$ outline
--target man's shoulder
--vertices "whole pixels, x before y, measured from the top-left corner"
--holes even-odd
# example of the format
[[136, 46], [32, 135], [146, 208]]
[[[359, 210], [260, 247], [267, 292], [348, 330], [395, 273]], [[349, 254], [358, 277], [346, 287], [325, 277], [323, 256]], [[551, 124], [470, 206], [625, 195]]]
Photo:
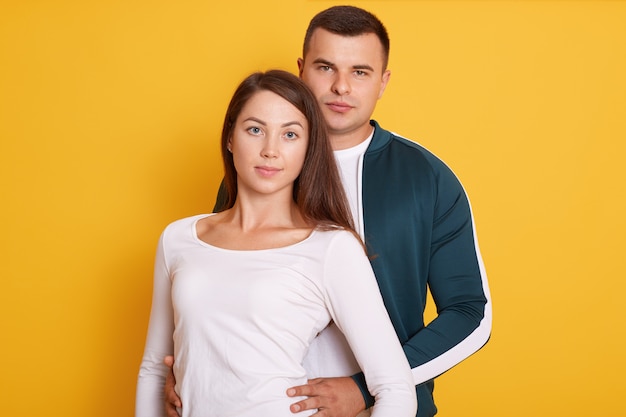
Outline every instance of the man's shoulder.
[[373, 154], [380, 152], [384, 153], [387, 152], [393, 154], [394, 163], [400, 163], [405, 162], [412, 165], [421, 163], [429, 166], [436, 170], [442, 169], [450, 170], [446, 163], [427, 148], [418, 142], [408, 138], [391, 130], [387, 130], [383, 128], [374, 121], [373, 122], [375, 127], [375, 131], [373, 143], [368, 150], [368, 153]]

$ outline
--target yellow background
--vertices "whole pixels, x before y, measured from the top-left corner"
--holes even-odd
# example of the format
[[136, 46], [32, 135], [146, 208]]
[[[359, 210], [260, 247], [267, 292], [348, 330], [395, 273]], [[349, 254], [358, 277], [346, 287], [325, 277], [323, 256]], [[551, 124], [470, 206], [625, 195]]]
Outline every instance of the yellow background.
[[[224, 110], [236, 84], [251, 71], [276, 67], [295, 71], [304, 31], [312, 14], [340, 2], [292, 0], [244, 1], [183, 0], [5, 1], [0, 2], [0, 263], [2, 282], [0, 293], [0, 414], [7, 416], [132, 416], [136, 378], [149, 312], [153, 255], [161, 228], [174, 219], [210, 210], [221, 174], [217, 142]], [[374, 115], [382, 125], [422, 143], [444, 159], [462, 179], [472, 201], [494, 301], [494, 325], [491, 342], [480, 352], [437, 380], [436, 397], [441, 416], [506, 416], [625, 415], [625, 271], [626, 43], [626, 1], [353, 1], [375, 13], [386, 23], [392, 39], [391, 82]]]

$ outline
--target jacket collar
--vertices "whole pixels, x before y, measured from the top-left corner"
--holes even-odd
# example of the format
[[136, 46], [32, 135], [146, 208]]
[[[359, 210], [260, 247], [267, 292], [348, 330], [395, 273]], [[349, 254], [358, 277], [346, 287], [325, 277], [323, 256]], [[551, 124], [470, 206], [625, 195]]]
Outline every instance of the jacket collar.
[[387, 145], [391, 140], [392, 136], [390, 132], [385, 130], [374, 120], [370, 120], [370, 124], [375, 128], [374, 134], [370, 144], [366, 150], [366, 154], [375, 152], [381, 149]]

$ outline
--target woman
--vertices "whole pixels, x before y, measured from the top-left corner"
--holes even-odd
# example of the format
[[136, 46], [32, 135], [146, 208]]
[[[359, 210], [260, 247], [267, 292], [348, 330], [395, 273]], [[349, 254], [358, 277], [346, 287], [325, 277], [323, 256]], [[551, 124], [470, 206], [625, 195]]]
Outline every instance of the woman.
[[294, 399], [286, 396], [287, 388], [307, 382], [301, 362], [313, 337], [333, 320], [344, 333], [376, 399], [372, 416], [415, 416], [416, 403], [412, 374], [387, 314], [363, 246], [352, 228], [352, 221], [326, 134], [324, 120], [315, 98], [298, 77], [276, 70], [249, 75], [236, 90], [226, 113], [221, 143], [228, 200], [225, 211], [178, 220], [167, 227], [160, 238], [156, 259], [152, 310], [145, 351], [138, 379], [136, 417], [164, 415], [162, 388], [168, 370], [162, 363], [164, 356], [174, 354], [177, 391], [183, 402], [183, 416], [222, 417], [270, 417], [293, 416], [288, 407]]

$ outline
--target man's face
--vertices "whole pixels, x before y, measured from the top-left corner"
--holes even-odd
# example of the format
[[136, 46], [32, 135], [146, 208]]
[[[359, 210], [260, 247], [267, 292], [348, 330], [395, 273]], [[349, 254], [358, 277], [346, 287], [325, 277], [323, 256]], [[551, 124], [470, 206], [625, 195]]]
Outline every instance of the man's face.
[[313, 91], [321, 107], [329, 129], [334, 150], [351, 147], [363, 141], [372, 132], [369, 122], [377, 101], [382, 96], [390, 76], [390, 70], [383, 71], [383, 47], [376, 35], [371, 33], [350, 37], [334, 34], [322, 29], [316, 29], [312, 36], [306, 56], [298, 61], [300, 76]]

